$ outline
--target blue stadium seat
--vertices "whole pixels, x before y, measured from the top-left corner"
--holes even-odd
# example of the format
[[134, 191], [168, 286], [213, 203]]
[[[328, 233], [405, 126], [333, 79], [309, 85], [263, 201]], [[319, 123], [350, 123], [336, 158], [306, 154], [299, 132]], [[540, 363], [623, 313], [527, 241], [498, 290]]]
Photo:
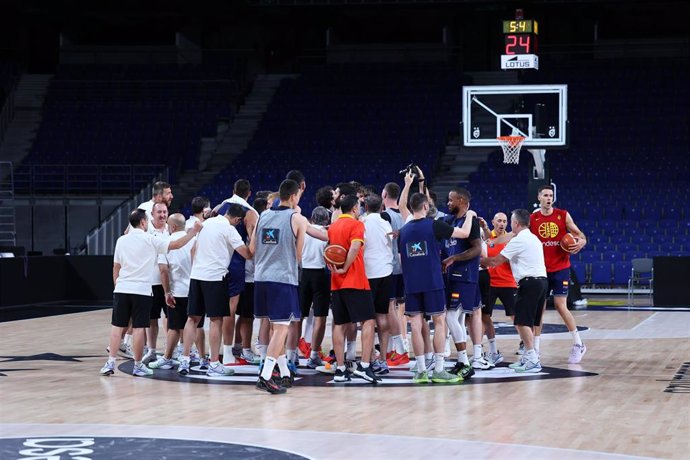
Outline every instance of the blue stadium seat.
[[618, 285], [627, 285], [628, 281], [630, 277], [632, 264], [629, 259], [625, 261], [619, 261], [614, 263], [613, 268], [613, 284]]
[[595, 285], [610, 285], [612, 282], [612, 263], [608, 261], [602, 261], [600, 262], [593, 262], [591, 265], [591, 283]]

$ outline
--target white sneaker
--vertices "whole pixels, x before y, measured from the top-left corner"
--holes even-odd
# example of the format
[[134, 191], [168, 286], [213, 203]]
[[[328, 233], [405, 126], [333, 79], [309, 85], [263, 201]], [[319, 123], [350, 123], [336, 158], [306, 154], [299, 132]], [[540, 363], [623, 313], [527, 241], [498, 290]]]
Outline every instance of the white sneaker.
[[258, 365], [261, 361], [259, 357], [254, 354], [252, 350], [248, 351], [249, 352], [242, 351], [240, 358], [245, 360], [246, 361], [250, 364], [254, 365]]
[[107, 361], [100, 371], [100, 375], [105, 376], [113, 375], [114, 373], [114, 366], [115, 362]]
[[471, 364], [473, 369], [482, 370], [487, 370], [491, 368], [491, 364], [482, 357], [480, 356], [481, 357], [473, 358]]
[[155, 361], [153, 361], [148, 364], [149, 369], [159, 369], [168, 370], [173, 368], [176, 364], [180, 364], [172, 359], [165, 359], [164, 357], [160, 357]]
[[569, 357], [568, 362], [570, 364], [576, 364], [580, 362], [587, 350], [586, 345], [585, 347], [584, 343], [581, 345], [573, 344]]
[[497, 351], [497, 353], [487, 353], [486, 357], [485, 358], [488, 363], [493, 367], [502, 362], [504, 358], [500, 351]]
[[156, 361], [158, 358], [156, 352], [151, 350], [147, 350], [142, 359], [142, 362], [145, 366], [152, 362]]
[[210, 365], [206, 373], [209, 377], [219, 377], [230, 376], [234, 374], [234, 370], [227, 368], [221, 364], [217, 364], [216, 366]]
[[153, 370], [152, 370], [147, 367], [143, 363], [139, 365], [135, 365], [133, 371], [133, 375], [136, 376], [143, 377], [153, 375]]
[[525, 359], [521, 366], [514, 367], [515, 372], [520, 373], [536, 373], [541, 372], [542, 368], [539, 361], [535, 362]]

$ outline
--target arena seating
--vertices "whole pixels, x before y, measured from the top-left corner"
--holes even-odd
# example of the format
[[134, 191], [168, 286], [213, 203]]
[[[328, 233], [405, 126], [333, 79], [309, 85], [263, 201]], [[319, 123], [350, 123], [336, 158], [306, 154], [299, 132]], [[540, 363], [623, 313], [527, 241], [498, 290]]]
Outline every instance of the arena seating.
[[401, 179], [398, 172], [411, 162], [418, 163], [428, 175], [432, 175], [435, 162], [444, 147], [448, 133], [457, 129], [461, 79], [459, 73], [446, 66], [383, 64], [329, 65], [323, 69], [307, 71], [297, 79], [283, 81], [247, 150], [210, 184], [198, 192], [216, 203], [232, 194], [232, 182], [238, 178], [249, 178], [253, 190], [274, 190], [290, 169], [300, 169], [305, 173], [308, 189], [300, 204], [306, 214], [315, 206], [314, 193], [322, 185], [332, 185], [345, 180], [357, 180], [380, 191], [386, 182]]
[[[200, 141], [203, 136], [215, 136], [218, 117], [232, 117], [233, 83], [217, 71], [216, 67], [194, 66], [92, 66], [64, 65], [59, 67], [46, 97], [43, 121], [30, 152], [22, 166], [50, 164], [86, 165], [105, 164], [166, 164], [173, 175], [181, 167], [195, 167], [199, 152]], [[27, 187], [19, 178], [16, 187], [20, 193]], [[21, 166], [17, 177], [22, 178]]]

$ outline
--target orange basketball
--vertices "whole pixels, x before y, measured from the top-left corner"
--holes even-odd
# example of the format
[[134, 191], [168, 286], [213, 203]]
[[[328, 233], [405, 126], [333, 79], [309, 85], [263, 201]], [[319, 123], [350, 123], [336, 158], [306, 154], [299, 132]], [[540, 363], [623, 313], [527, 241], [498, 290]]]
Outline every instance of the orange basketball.
[[335, 265], [337, 267], [344, 265], [347, 257], [347, 250], [343, 247], [339, 245], [328, 245], [324, 250], [324, 258], [327, 263]]
[[573, 248], [573, 247], [576, 243], [575, 238], [570, 233], [566, 233], [560, 242], [560, 246], [564, 251], [568, 252], [572, 252]]

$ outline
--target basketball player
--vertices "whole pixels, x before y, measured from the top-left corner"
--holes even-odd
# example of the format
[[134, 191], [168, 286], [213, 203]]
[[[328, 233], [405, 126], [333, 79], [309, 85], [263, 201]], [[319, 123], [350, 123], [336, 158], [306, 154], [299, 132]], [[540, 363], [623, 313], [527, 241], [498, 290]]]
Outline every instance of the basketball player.
[[[156, 361], [157, 357], [156, 349], [159, 330], [159, 326], [158, 322], [161, 317], [161, 312], [165, 312], [167, 318], [165, 293], [169, 288], [163, 286], [163, 279], [168, 282], [168, 272], [169, 268], [167, 264], [163, 263], [153, 267], [152, 281], [153, 301], [150, 316], [150, 325], [146, 332], [148, 349], [143, 359], [144, 364], [147, 365], [151, 362]], [[149, 233], [158, 238], [168, 239], [169, 235], [167, 226], [168, 210], [166, 203], [162, 202], [158, 202], [153, 205], [152, 211], [153, 219], [152, 223], [148, 228]]]
[[[386, 356], [387, 364], [392, 367], [409, 363], [409, 356], [405, 348], [402, 333], [402, 327], [407, 324], [404, 319], [404, 285], [400, 260], [400, 256], [398, 251], [397, 238], [400, 229], [404, 224], [398, 205], [398, 198], [400, 194], [400, 188], [397, 183], [389, 182], [384, 187], [382, 194], [383, 205], [385, 209], [384, 213], [389, 217], [393, 233], [394, 239], [392, 246], [392, 268], [391, 291], [389, 295], [389, 305], [388, 322], [391, 341], [391, 349]], [[400, 311], [395, 311], [397, 306]]]
[[212, 211], [210, 207], [210, 203], [207, 197], [197, 196], [192, 199], [191, 206], [192, 216], [186, 221], [185, 226], [186, 229], [193, 227], [194, 223], [197, 221], [203, 222], [206, 218], [210, 216]]
[[[248, 341], [244, 341], [250, 345], [253, 320], [253, 312], [243, 311], [244, 315], [240, 314], [239, 327], [240, 332], [233, 342], [233, 338], [235, 331], [235, 320], [240, 294], [244, 291], [246, 274], [247, 270], [253, 273], [253, 262], [245, 260], [238, 252], [233, 252], [228, 271], [229, 316], [223, 318], [223, 361], [225, 365], [247, 364], [255, 358], [247, 353], [246, 357], [242, 359], [242, 333], [249, 336]], [[243, 208], [245, 215], [234, 225], [246, 245], [256, 225], [259, 215], [247, 201], [251, 195], [251, 186], [249, 181], [245, 179], [239, 179], [234, 183], [232, 196], [217, 206], [215, 211], [220, 214], [224, 214], [226, 209], [232, 204], [237, 204]], [[235, 354], [238, 359], [236, 363]]]
[[339, 199], [341, 213], [328, 230], [329, 244], [340, 245], [348, 251], [346, 260], [343, 266], [339, 267], [329, 264], [331, 272], [331, 284], [332, 306], [334, 327], [333, 332], [333, 345], [337, 363], [334, 379], [337, 382], [345, 382], [350, 380], [350, 370], [346, 368], [345, 357], [345, 336], [349, 325], [361, 322], [362, 359], [352, 370], [353, 374], [375, 385], [380, 379], [370, 366], [374, 348], [375, 312], [369, 283], [366, 275], [362, 249], [364, 245], [364, 224], [356, 218], [359, 208], [359, 201], [356, 195], [341, 195]]
[[515, 323], [526, 350], [520, 361], [509, 366], [517, 372], [522, 373], [537, 373], [541, 371], [541, 366], [538, 353], [534, 347], [534, 339], [532, 328], [540, 323], [544, 301], [547, 291], [547, 274], [544, 262], [544, 254], [539, 239], [529, 231], [530, 221], [530, 215], [528, 211], [523, 209], [517, 209], [511, 213], [511, 225], [514, 236], [498, 255], [481, 259], [481, 264], [487, 267], [495, 267], [509, 261], [518, 286], [515, 305]]
[[[574, 254], [580, 251], [586, 244], [586, 237], [574, 222], [568, 211], [553, 207], [554, 193], [552, 185], [547, 185], [539, 188], [537, 197], [540, 205], [539, 209], [532, 214], [530, 220], [530, 230], [542, 241], [548, 279], [548, 291], [553, 293], [555, 307], [572, 336], [574, 342], [569, 356], [568, 363], [573, 364], [579, 363], [587, 350], [580, 337], [574, 317], [567, 308], [567, 298], [569, 281], [570, 253], [561, 248], [560, 241], [568, 231], [575, 237], [575, 245], [571, 252]], [[541, 331], [541, 323], [537, 323], [535, 333], [535, 346], [538, 353]]]
[[[257, 389], [273, 394], [285, 393], [287, 388], [293, 384], [285, 352], [289, 324], [300, 320], [300, 312], [298, 286], [299, 271], [298, 264], [302, 257], [305, 235], [308, 224], [307, 220], [295, 211], [301, 193], [299, 185], [293, 180], [285, 179], [280, 186], [280, 205], [263, 213], [258, 222], [255, 235], [250, 244], [251, 253], [255, 253], [255, 317], [268, 317], [273, 327], [273, 333], [268, 344], [267, 355], [256, 385]], [[274, 380], [274, 368], [278, 365], [280, 381]]]
[[[424, 343], [422, 333], [423, 315], [430, 315], [434, 323], [434, 333], [435, 365], [431, 381], [439, 383], [452, 383], [461, 381], [462, 377], [448, 373], [444, 367], [444, 348], [447, 330], [446, 321], [446, 301], [440, 256], [440, 240], [454, 238], [466, 238], [469, 234], [474, 212], [469, 210], [463, 227], [453, 227], [442, 221], [434, 220], [426, 217], [429, 211], [429, 199], [421, 193], [414, 193], [410, 199], [410, 203], [413, 219], [401, 228], [398, 242], [404, 279], [406, 300], [404, 313], [409, 317], [412, 329], [412, 344], [417, 362], [416, 371], [413, 381], [417, 383], [429, 383], [424, 351]], [[412, 182], [412, 176], [409, 172], [405, 178], [406, 186]]]
[[[210, 364], [206, 374], [213, 377], [231, 375], [232, 371], [222, 365], [219, 360], [223, 318], [229, 315], [227, 279], [228, 268], [233, 252], [237, 251], [246, 259], [252, 258], [249, 250], [234, 226], [244, 215], [244, 210], [240, 205], [231, 204], [224, 215], [210, 218], [203, 222], [203, 231], [199, 234], [194, 250], [194, 262], [192, 267], [188, 303], [188, 318], [184, 332], [184, 344], [191, 344], [194, 340], [197, 326], [204, 315], [210, 318]], [[184, 374], [190, 360], [189, 355], [183, 355], [180, 359], [180, 367], [177, 371]]]
[[[470, 333], [474, 348], [474, 352], [471, 365], [473, 369], [484, 370], [490, 369], [491, 365], [484, 359], [481, 344], [483, 333], [481, 313], [481, 301], [478, 281], [479, 271], [479, 258], [481, 254], [481, 243], [479, 222], [475, 219], [471, 219], [470, 232], [467, 238], [461, 239], [450, 239], [445, 242], [445, 252], [448, 256], [443, 261], [443, 265], [447, 278], [448, 306], [448, 327], [458, 352], [458, 366], [453, 370], [460, 373], [465, 369], [465, 376], [472, 374], [461, 365], [467, 366], [469, 362], [466, 351], [466, 336], [464, 319], [466, 315], [470, 315]], [[471, 198], [470, 192], [463, 188], [455, 187], [449, 193], [447, 206], [451, 214], [444, 221], [455, 227], [461, 227], [466, 224]]]
[[[492, 319], [492, 313], [497, 299], [501, 300], [505, 310], [505, 314], [514, 322], [514, 309], [517, 286], [509, 263], [505, 263], [488, 268], [489, 278], [489, 286], [487, 300], [482, 310], [484, 329], [488, 339], [490, 349], [486, 359], [491, 364], [496, 365], [503, 361], [503, 355], [497, 350], [495, 338], [495, 330]], [[506, 214], [499, 212], [494, 215], [492, 222], [493, 230], [489, 231], [488, 227], [483, 220], [485, 233], [489, 235], [487, 247], [487, 257], [493, 257], [499, 254], [508, 243], [494, 243], [496, 239], [506, 234], [507, 218]]]
[[[308, 367], [314, 369], [323, 364], [320, 354], [330, 303], [330, 275], [326, 269], [326, 264], [323, 257], [323, 252], [327, 243], [308, 235], [305, 238], [304, 248], [302, 254], [302, 275], [299, 286], [301, 314], [303, 319], [310, 315], [310, 310], [313, 310], [314, 321], [310, 343], [301, 339], [300, 342], [309, 345]], [[330, 214], [327, 208], [319, 206], [312, 211], [311, 220], [312, 225], [323, 230], [330, 223]]]
[[[165, 300], [167, 308], [168, 326], [165, 353], [147, 365], [152, 369], [170, 369], [174, 368], [173, 354], [187, 321], [187, 310], [189, 286], [192, 264], [192, 254], [193, 240], [179, 249], [170, 251], [165, 255], [159, 255], [158, 264], [168, 265], [169, 270], [161, 272], [164, 287], [166, 287]], [[171, 241], [185, 237], [185, 220], [182, 214], [177, 213], [170, 216], [167, 221]]]
[[393, 232], [391, 224], [382, 218], [381, 214], [382, 198], [376, 194], [370, 194], [365, 197], [365, 206], [366, 214], [364, 218], [366, 247], [364, 254], [365, 271], [369, 282], [376, 315], [376, 324], [379, 338], [380, 352], [383, 359], [374, 361], [374, 372], [380, 375], [390, 373], [386, 361], [390, 331], [388, 319], [389, 311], [389, 300], [392, 280], [391, 276], [393, 267], [391, 255], [392, 251], [392, 241], [391, 236]]
[[133, 329], [133, 343], [134, 363], [133, 376], [147, 376], [154, 373], [142, 363], [145, 334], [145, 329], [149, 324], [152, 299], [151, 271], [157, 264], [157, 255], [183, 247], [200, 231], [201, 225], [197, 225], [184, 236], [174, 241], [162, 238], [157, 238], [147, 232], [148, 219], [144, 210], [136, 209], [128, 216], [132, 230], [117, 240], [114, 253], [113, 274], [114, 290], [109, 352], [108, 360], [100, 371], [100, 375], [112, 375], [114, 371], [116, 355], [123, 331], [131, 322]]

